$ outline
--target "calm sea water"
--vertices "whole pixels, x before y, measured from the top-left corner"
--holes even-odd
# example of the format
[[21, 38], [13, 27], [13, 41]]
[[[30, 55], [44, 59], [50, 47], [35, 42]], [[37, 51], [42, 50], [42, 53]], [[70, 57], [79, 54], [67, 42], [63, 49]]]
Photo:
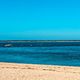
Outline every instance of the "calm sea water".
[[80, 66], [80, 46], [75, 46], [77, 45], [71, 46], [72, 45], [68, 46], [64, 45], [60, 46], [56, 46], [52, 45], [54, 46], [44, 46], [38, 47], [40, 46], [35, 47], [31, 46], [33, 47], [26, 46], [28, 47], [0, 47], [0, 62], [10, 62], [19, 63], [23, 63], [38, 64], [42, 64], [55, 65], [74, 66]]

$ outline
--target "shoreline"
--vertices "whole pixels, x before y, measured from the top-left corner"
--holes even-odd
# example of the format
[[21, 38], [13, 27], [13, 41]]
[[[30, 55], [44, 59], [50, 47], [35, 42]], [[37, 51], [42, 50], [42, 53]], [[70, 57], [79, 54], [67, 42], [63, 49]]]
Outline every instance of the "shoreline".
[[51, 65], [42, 65], [38, 64], [40, 65], [34, 64], [22, 64], [18, 63], [20, 64], [16, 63], [10, 63], [0, 62], [0, 80], [80, 80], [80, 67], [67, 66], [63, 66]]

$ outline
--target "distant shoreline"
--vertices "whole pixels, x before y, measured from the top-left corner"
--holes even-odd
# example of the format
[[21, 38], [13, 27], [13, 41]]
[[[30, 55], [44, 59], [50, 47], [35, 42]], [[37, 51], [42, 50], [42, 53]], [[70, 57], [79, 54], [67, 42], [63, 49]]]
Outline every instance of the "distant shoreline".
[[0, 40], [0, 42], [80, 42], [80, 40]]
[[47, 47], [60, 46], [80, 46], [80, 40], [0, 40], [0, 47]]

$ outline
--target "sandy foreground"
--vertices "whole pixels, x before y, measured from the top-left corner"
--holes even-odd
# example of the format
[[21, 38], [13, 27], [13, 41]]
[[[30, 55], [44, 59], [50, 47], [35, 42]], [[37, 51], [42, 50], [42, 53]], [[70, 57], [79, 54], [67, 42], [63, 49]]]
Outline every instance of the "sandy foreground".
[[0, 80], [80, 80], [80, 67], [75, 67], [61, 66], [57, 66], [43, 65], [28, 64], [22, 64], [8, 63], [0, 63]]

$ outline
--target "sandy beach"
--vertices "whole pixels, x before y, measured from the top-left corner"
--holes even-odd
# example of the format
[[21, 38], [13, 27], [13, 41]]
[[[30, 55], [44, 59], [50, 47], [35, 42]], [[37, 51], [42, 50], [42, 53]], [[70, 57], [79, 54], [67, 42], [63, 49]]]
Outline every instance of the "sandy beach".
[[80, 67], [76, 67], [62, 66], [56, 66], [46, 65], [42, 65], [28, 64], [23, 64], [9, 63], [0, 63], [0, 80], [80, 80]]

